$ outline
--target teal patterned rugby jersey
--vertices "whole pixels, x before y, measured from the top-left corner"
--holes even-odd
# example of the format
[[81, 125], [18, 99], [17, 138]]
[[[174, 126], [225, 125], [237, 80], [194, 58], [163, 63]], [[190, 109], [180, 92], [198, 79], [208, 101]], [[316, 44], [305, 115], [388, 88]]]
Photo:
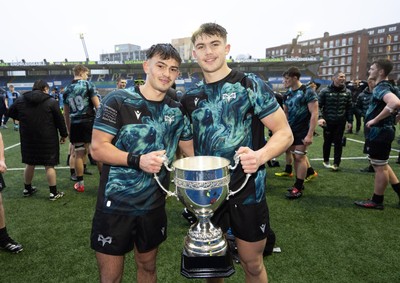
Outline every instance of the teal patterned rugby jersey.
[[[150, 101], [144, 98], [137, 87], [114, 91], [103, 99], [95, 120], [94, 128], [114, 136], [113, 143], [118, 149], [138, 155], [160, 150], [166, 150], [166, 155], [171, 162], [174, 158], [179, 140], [192, 140], [192, 133], [188, 117], [184, 115], [178, 103], [167, 96], [160, 102]], [[98, 208], [106, 212], [137, 215], [165, 204], [165, 195], [154, 179], [152, 174], [122, 166], [113, 166], [104, 164], [99, 190]], [[163, 167], [158, 175], [165, 188], [169, 187], [166, 169]]]
[[[253, 74], [247, 74], [233, 70], [228, 76], [220, 81], [208, 84], [202, 82], [198, 83], [196, 88], [189, 90], [182, 98], [181, 102], [190, 117], [193, 128], [193, 138], [196, 155], [206, 155], [224, 157], [233, 163], [235, 152], [240, 146], [247, 146], [254, 150], [258, 150], [265, 145], [265, 128], [260, 120], [277, 110], [279, 106], [273, 92], [263, 80]], [[240, 194], [245, 198], [244, 202], [251, 203], [260, 201], [265, 195], [265, 180], [266, 174], [264, 165], [250, 178], [245, 194]], [[242, 184], [245, 177], [242, 168], [239, 166], [231, 175], [230, 189], [234, 191]]]
[[97, 95], [96, 87], [90, 82], [85, 80], [72, 80], [71, 84], [67, 85], [64, 92], [63, 97], [64, 104], [68, 104], [69, 108], [71, 123], [73, 124], [85, 122], [93, 122], [95, 114], [94, 106], [92, 102], [91, 98]]
[[306, 85], [301, 85], [301, 87], [295, 90], [290, 89], [286, 92], [284, 104], [285, 104], [288, 110], [288, 121], [293, 133], [303, 133], [305, 137], [308, 131], [311, 115], [308, 108], [308, 103], [315, 101], [318, 101], [318, 97], [316, 93], [309, 87], [304, 86]]
[[[366, 114], [365, 123], [375, 118], [383, 110], [386, 105], [383, 99], [384, 96], [390, 92], [396, 94], [399, 98], [399, 94], [398, 92], [389, 81], [385, 80], [380, 82], [375, 86], [373, 90], [371, 102], [368, 109]], [[365, 126], [365, 134], [366, 138], [372, 141], [393, 142], [395, 135], [395, 116], [391, 115], [381, 120], [375, 125], [369, 128]]]

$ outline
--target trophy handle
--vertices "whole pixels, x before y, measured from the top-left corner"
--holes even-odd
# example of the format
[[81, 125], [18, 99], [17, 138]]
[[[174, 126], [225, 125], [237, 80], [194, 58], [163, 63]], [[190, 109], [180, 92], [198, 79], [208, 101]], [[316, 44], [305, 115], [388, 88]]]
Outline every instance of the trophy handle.
[[239, 155], [235, 153], [234, 158], [234, 162], [236, 163], [232, 166], [230, 165], [228, 166], [230, 170], [235, 170], [237, 167], [240, 161], [240, 153]]
[[174, 171], [174, 168], [170, 168], [169, 166], [169, 162], [168, 158], [165, 154], [162, 156], [163, 162], [163, 164], [167, 170], [171, 172]]
[[[227, 194], [226, 200], [230, 199], [229, 198], [237, 193], [243, 189], [247, 183], [251, 175], [252, 174], [248, 174], [250, 173], [246, 174], [246, 178], [244, 182], [243, 183], [240, 188], [235, 191], [229, 191], [228, 196]], [[239, 155], [235, 153], [234, 158], [235, 163], [234, 166], [229, 165], [229, 169], [232, 170], [236, 169], [240, 161], [240, 153]]]
[[[178, 196], [176, 192], [172, 192], [164, 188], [164, 187], [161, 183], [157, 174], [158, 173], [154, 173], [154, 178], [160, 187], [167, 195], [167, 197], [171, 196], [175, 196], [178, 200]], [[163, 164], [168, 171], [170, 172], [174, 171], [174, 168], [170, 168], [168, 164], [168, 159], [166, 155], [164, 155], [162, 156], [163, 162]]]
[[226, 199], [227, 201], [229, 198], [229, 197], [234, 195], [243, 189], [247, 183], [251, 175], [249, 172], [247, 175], [246, 173], [246, 178], [244, 182], [243, 183], [240, 188], [235, 191], [229, 191], [229, 192]]

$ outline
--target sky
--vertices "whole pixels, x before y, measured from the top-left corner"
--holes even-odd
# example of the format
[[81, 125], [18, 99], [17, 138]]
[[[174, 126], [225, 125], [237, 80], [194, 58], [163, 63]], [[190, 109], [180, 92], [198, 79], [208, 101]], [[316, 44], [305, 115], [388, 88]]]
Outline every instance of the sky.
[[156, 43], [170, 43], [172, 39], [190, 37], [193, 31], [206, 22], [215, 22], [225, 27], [228, 32], [228, 42], [231, 46], [230, 57], [235, 58], [239, 55], [248, 54], [255, 58], [265, 58], [265, 48], [289, 43], [302, 31], [299, 41], [322, 37], [325, 31], [332, 35], [400, 22], [399, 5], [397, 0], [382, 0], [378, 1], [364, 0], [337, 0], [333, 1], [309, 0], [281, 0], [277, 1], [257, 0], [203, 0], [199, 1], [181, 0], [154, 0], [140, 1], [128, 0], [110, 1], [100, 0], [94, 1], [70, 0], [66, 1], [48, 0], [8, 0], [1, 3], [0, 46], [0, 59], [6, 62], [19, 62], [24, 58], [26, 62], [39, 62], [45, 59], [49, 62], [64, 61], [65, 57], [70, 61], [84, 61], [86, 57], [80, 34], [83, 35], [90, 60], [99, 60], [100, 53], [114, 53], [114, 45], [128, 43], [139, 45], [144, 50]]

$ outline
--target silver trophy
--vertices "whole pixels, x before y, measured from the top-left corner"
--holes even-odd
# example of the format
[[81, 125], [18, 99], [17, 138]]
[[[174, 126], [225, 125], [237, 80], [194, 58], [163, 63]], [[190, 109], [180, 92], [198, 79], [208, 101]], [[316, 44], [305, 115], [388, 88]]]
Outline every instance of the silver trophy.
[[170, 171], [174, 171], [175, 193], [165, 189], [160, 182], [157, 175], [154, 173], [154, 177], [161, 188], [166, 192], [168, 196], [175, 196], [192, 212], [196, 215], [197, 222], [192, 224], [184, 240], [184, 248], [182, 253], [181, 268], [181, 274], [188, 278], [197, 278], [228, 277], [235, 272], [230, 254], [227, 251], [227, 242], [221, 228], [215, 226], [210, 220], [215, 211], [219, 208], [221, 204], [231, 196], [239, 192], [246, 184], [251, 174], [247, 174], [244, 182], [239, 189], [233, 192], [229, 190], [230, 174], [230, 170], [234, 170], [237, 166], [240, 160], [239, 156], [235, 156], [235, 165], [231, 166], [229, 160], [221, 157], [207, 156], [197, 156], [184, 158], [174, 161], [170, 169], [166, 156], [164, 156], [164, 166]]

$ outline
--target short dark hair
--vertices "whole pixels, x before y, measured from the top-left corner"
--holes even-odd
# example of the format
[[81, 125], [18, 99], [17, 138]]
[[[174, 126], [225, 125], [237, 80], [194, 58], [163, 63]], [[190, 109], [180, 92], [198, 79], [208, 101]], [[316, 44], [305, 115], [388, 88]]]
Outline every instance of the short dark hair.
[[379, 59], [375, 61], [371, 64], [376, 64], [378, 68], [384, 70], [385, 74], [385, 76], [389, 75], [393, 68], [393, 64], [390, 60], [386, 59]]
[[192, 34], [191, 39], [193, 45], [198, 37], [203, 35], [204, 34], [210, 36], [215, 35], [222, 38], [226, 41], [227, 37], [227, 32], [225, 28], [215, 23], [204, 23]]
[[179, 53], [171, 44], [167, 43], [164, 43], [160, 44], [156, 44], [151, 46], [146, 52], [146, 58], [149, 59], [156, 55], [159, 55], [161, 59], [166, 60], [171, 58], [176, 60], [180, 65], [182, 61], [182, 60]]
[[47, 82], [43, 80], [36, 80], [33, 85], [32, 90], [38, 90], [43, 91], [46, 89], [44, 88], [49, 88], [49, 86]]
[[291, 67], [281, 75], [284, 77], [286, 76], [293, 77], [297, 77], [297, 79], [300, 79], [301, 75], [300, 70], [296, 67], [292, 66], [294, 67]]

